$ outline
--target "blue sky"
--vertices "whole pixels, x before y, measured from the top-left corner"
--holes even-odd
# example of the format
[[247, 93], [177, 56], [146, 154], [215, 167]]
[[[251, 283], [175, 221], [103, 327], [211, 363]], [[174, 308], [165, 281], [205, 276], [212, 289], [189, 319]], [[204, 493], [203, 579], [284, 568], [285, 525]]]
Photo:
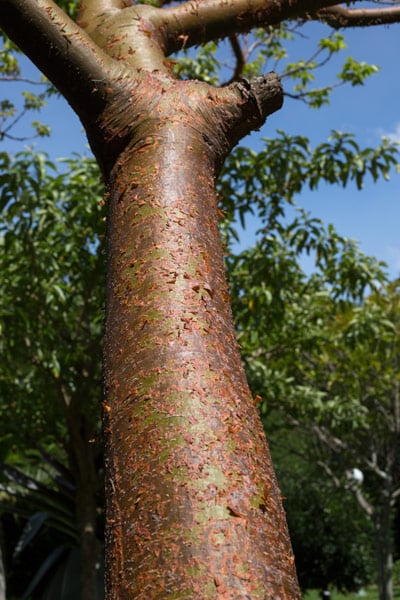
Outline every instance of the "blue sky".
[[[297, 101], [287, 101], [285, 107], [275, 118], [280, 121], [279, 126], [291, 133], [301, 133], [309, 136], [313, 144], [324, 140], [332, 129], [355, 134], [360, 147], [376, 146], [383, 135], [400, 142], [400, 76], [397, 58], [400, 52], [400, 26], [350, 30], [344, 32], [348, 49], [342, 54], [380, 66], [380, 71], [367, 80], [363, 87], [345, 86], [335, 90], [330, 105], [319, 110], [310, 110]], [[387, 262], [391, 277], [398, 277], [400, 270], [400, 240], [399, 235], [400, 213], [400, 175], [393, 171], [390, 182], [381, 181], [376, 185], [369, 179], [361, 192], [351, 185], [344, 189], [333, 186], [324, 186], [316, 192], [303, 194], [298, 203], [325, 222], [333, 222], [341, 234], [358, 240], [363, 251]], [[323, 28], [319, 26], [313, 29], [323, 32]], [[334, 66], [328, 70], [334, 74]]]
[[[398, 64], [400, 53], [400, 25], [388, 27], [349, 30], [344, 32], [347, 49], [340, 53], [338, 60], [321, 70], [322, 82], [327, 83], [334, 81], [340, 65], [347, 56], [378, 65], [381, 70], [369, 79], [363, 87], [344, 86], [334, 91], [330, 105], [317, 110], [308, 108], [302, 102], [286, 99], [283, 109], [270, 117], [260, 133], [246, 139], [245, 143], [258, 146], [260, 136], [272, 137], [278, 127], [290, 134], [300, 134], [309, 137], [313, 145], [325, 141], [332, 129], [355, 134], [361, 147], [378, 145], [382, 134], [400, 142], [400, 76]], [[369, 179], [361, 192], [351, 185], [346, 189], [330, 186], [323, 186], [314, 193], [304, 192], [297, 202], [314, 216], [335, 225], [340, 234], [359, 240], [362, 251], [388, 263], [390, 276], [395, 278], [400, 272], [400, 175], [393, 172], [391, 181], [374, 184]], [[67, 156], [73, 152], [88, 153], [87, 142], [78, 119], [63, 100], [53, 99], [39, 116], [40, 120], [51, 125], [53, 133], [49, 139], [35, 141], [34, 148], [48, 151], [52, 158]], [[311, 24], [302, 29], [304, 37], [296, 42], [296, 52], [305, 59], [311, 55], [320, 36], [329, 34], [329, 29], [321, 25]], [[0, 82], [0, 98], [19, 94], [18, 84], [7, 84]], [[23, 144], [3, 141], [0, 149], [12, 152], [22, 150]], [[244, 243], [252, 243], [256, 224], [251, 223], [244, 235]], [[32, 77], [34, 68], [25, 61], [25, 74]]]

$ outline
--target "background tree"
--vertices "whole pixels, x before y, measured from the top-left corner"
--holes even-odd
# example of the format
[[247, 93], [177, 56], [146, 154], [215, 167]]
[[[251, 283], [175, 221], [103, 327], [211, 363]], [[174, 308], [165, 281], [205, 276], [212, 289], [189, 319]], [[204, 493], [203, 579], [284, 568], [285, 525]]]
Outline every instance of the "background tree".
[[[1, 398], [1, 461], [7, 459], [15, 464], [31, 450], [46, 449], [54, 456], [54, 461], [64, 462], [66, 471], [74, 474], [78, 528], [81, 541], [82, 568], [82, 595], [92, 598], [100, 547], [97, 537], [98, 507], [102, 484], [97, 472], [102, 451], [99, 438], [99, 405], [101, 378], [101, 354], [103, 291], [105, 277], [103, 208], [100, 202], [102, 189], [96, 166], [92, 160], [66, 161], [68, 171], [61, 173], [43, 156], [30, 153], [20, 154], [13, 159], [1, 153], [0, 202], [2, 219], [0, 224], [2, 287], [0, 294], [0, 315], [2, 367], [0, 381]], [[82, 193], [87, 204], [82, 206]]]
[[314, 589], [322, 590], [331, 589], [333, 596], [338, 589], [343, 593], [356, 592], [376, 581], [375, 558], [373, 548], [370, 522], [352, 494], [345, 493], [342, 488], [333, 488], [330, 479], [326, 477], [315, 459], [313, 441], [292, 430], [281, 413], [270, 412], [268, 416], [268, 425], [267, 430], [274, 464], [285, 500], [289, 529], [296, 559], [296, 566], [300, 585], [303, 591]]
[[[324, 344], [326, 355], [321, 357], [325, 364], [319, 375], [328, 376], [323, 386], [318, 374], [318, 388], [323, 396], [323, 408], [319, 421], [312, 429], [321, 446], [329, 451], [328, 457], [322, 449], [319, 462], [333, 478], [337, 485], [343, 485], [347, 477], [347, 484], [354, 492], [360, 505], [370, 518], [374, 527], [380, 594], [381, 600], [389, 600], [393, 597], [392, 580], [394, 536], [394, 521], [396, 501], [400, 494], [400, 445], [398, 378], [398, 341], [399, 337], [398, 318], [398, 281], [370, 295], [362, 305], [343, 310], [337, 315], [336, 336], [331, 331], [331, 343]], [[362, 482], [353, 477], [354, 466], [363, 474]], [[333, 402], [338, 404], [335, 417], [331, 413]], [[351, 419], [352, 427], [343, 422]]]
[[[304, 432], [306, 441], [314, 437], [314, 445], [306, 444], [308, 461], [312, 455], [337, 487], [353, 491], [360, 505], [372, 521], [375, 541], [380, 598], [384, 600], [393, 598], [392, 583], [394, 525], [396, 501], [400, 493], [399, 481], [398, 376], [398, 282], [389, 284], [379, 264], [361, 255], [353, 242], [331, 235], [327, 238], [318, 235], [314, 237], [298, 222], [297, 227], [289, 226], [282, 234], [293, 241], [294, 248], [271, 235], [262, 240], [259, 246], [234, 259], [232, 278], [236, 289], [246, 290], [245, 294], [234, 293], [239, 334], [253, 391], [263, 397], [262, 409], [266, 415], [272, 409], [284, 410], [286, 422]], [[302, 248], [314, 249], [322, 271], [307, 278], [297, 264], [298, 242]], [[284, 286], [280, 290], [276, 284], [267, 289], [265, 281], [273, 282], [273, 277], [286, 278]], [[355, 467], [364, 475], [362, 483], [352, 478]], [[363, 293], [367, 285], [375, 287], [365, 299]]]
[[[173, 590], [187, 590], [187, 584], [211, 595], [234, 589], [263, 595], [287, 592], [291, 598], [297, 596], [287, 560], [287, 536], [277, 536], [276, 513], [273, 522], [268, 520], [275, 511], [281, 512], [273, 476], [265, 471], [264, 479], [273, 482], [268, 492], [256, 483], [254, 462], [241, 469], [245, 457], [248, 462], [249, 434], [257, 462], [263, 464], [255, 411], [240, 372], [238, 353], [233, 353], [233, 329], [226, 329], [229, 319], [222, 282], [222, 261], [218, 242], [212, 182], [228, 149], [252, 127], [260, 126], [267, 113], [280, 105], [280, 90], [274, 77], [252, 80], [214, 91], [206, 86], [171, 79], [164, 61], [164, 54], [180, 47], [183, 36], [190, 46], [200, 40], [196, 35], [219, 37], [218, 19], [224, 23], [224, 34], [231, 18], [233, 31], [301, 15], [299, 6], [274, 5], [275, 12], [253, 12], [249, 7], [247, 17], [239, 3], [228, 16], [226, 11], [214, 14], [213, 5], [203, 4], [213, 29], [208, 30], [207, 19], [190, 16], [186, 6], [159, 10], [147, 7], [102, 6], [99, 13], [90, 4], [79, 22], [93, 37], [89, 37], [52, 4], [6, 2], [2, 25], [30, 54], [65, 94], [85, 124], [93, 147], [110, 186], [112, 223], [118, 222], [118, 237], [110, 225], [110, 293], [108, 330], [111, 336], [116, 324], [127, 340], [110, 337], [107, 345], [109, 400], [105, 406], [111, 440], [112, 476], [107, 477], [113, 510], [109, 514], [110, 549], [118, 566], [122, 556], [135, 555], [142, 565], [142, 556], [160, 563], [159, 578], [151, 582], [138, 581], [140, 592], [158, 594], [150, 586], [167, 591], [171, 584], [160, 553], [160, 540], [172, 547], [165, 530], [160, 537], [160, 524], [173, 517], [177, 508], [185, 506], [187, 532], [191, 526], [212, 525], [213, 533], [234, 539], [245, 522], [251, 523], [244, 537], [256, 535], [250, 544], [252, 562], [245, 558], [242, 536], [237, 537], [240, 555], [228, 548], [229, 559], [222, 568], [216, 559], [214, 573], [202, 573], [202, 536], [198, 535], [200, 546], [195, 552], [193, 539], [187, 566], [181, 557], [188, 556], [182, 538], [178, 538]], [[232, 463], [203, 474], [200, 485], [185, 486], [176, 470], [194, 466], [191, 447], [214, 450], [233, 415], [249, 424], [245, 439], [242, 427], [230, 431], [230, 439], [238, 450], [237, 459], [229, 448]], [[110, 578], [110, 595], [130, 593], [134, 583], [121, 564], [120, 578]], [[215, 408], [215, 398], [225, 399], [217, 411], [212, 413], [216, 429], [206, 437], [201, 419], [187, 425], [188, 416], [202, 417], [202, 402], [207, 399], [207, 433], [210, 427], [210, 408]], [[160, 451], [168, 458], [163, 492], [171, 485], [171, 494], [158, 496], [159, 482], [153, 480]], [[193, 151], [201, 175], [194, 189], [182, 166]], [[144, 547], [136, 549], [127, 526], [133, 521], [129, 511], [133, 508]], [[203, 512], [211, 488], [218, 490], [220, 510], [211, 515]], [[124, 429], [134, 410], [129, 399], [136, 397], [135, 425], [144, 424], [138, 439]], [[186, 198], [201, 200], [199, 222], [194, 225], [192, 205], [183, 205], [178, 189]], [[282, 571], [276, 579], [288, 578], [281, 591], [270, 578], [277, 571], [276, 556], [283, 556]], [[161, 147], [172, 139], [185, 140], [184, 149], [178, 144], [175, 153], [167, 158]], [[43, 44], [32, 44], [23, 23], [34, 24]], [[237, 396], [227, 397], [228, 381], [248, 409], [236, 414]], [[136, 503], [131, 498], [124, 504], [129, 485], [122, 479], [128, 477], [130, 484], [135, 476]], [[160, 437], [148, 451], [144, 441], [155, 428]], [[187, 499], [200, 501], [194, 522], [191, 519]], [[182, 427], [181, 435], [168, 436], [169, 424], [175, 420]], [[171, 197], [170, 174], [176, 169], [181, 178]], [[181, 245], [183, 226], [192, 242], [189, 254]], [[263, 544], [267, 538], [274, 564], [268, 565]], [[212, 281], [207, 274], [210, 264], [220, 264]], [[225, 475], [234, 473], [239, 482], [232, 489]], [[133, 233], [122, 228], [129, 212]], [[131, 316], [130, 301], [144, 301]], [[157, 348], [161, 363], [147, 362]], [[132, 103], [132, 121], [121, 113]], [[142, 419], [156, 399], [157, 411]], [[226, 315], [221, 321], [221, 333], [216, 326], [215, 315]], [[135, 154], [134, 173], [130, 172], [130, 153]], [[48, 61], [46, 46], [54, 51], [54, 60]], [[192, 114], [184, 98], [189, 96], [195, 112]], [[181, 351], [189, 357], [183, 371]], [[129, 374], [128, 368], [137, 363], [139, 371]], [[135, 35], [136, 55], [128, 36]], [[98, 16], [100, 26], [97, 32], [91, 31]], [[239, 494], [245, 480], [248, 496]], [[122, 28], [128, 37], [119, 37], [116, 28]], [[134, 461], [118, 469], [125, 458]], [[283, 543], [282, 553], [271, 545]], [[332, 12], [316, 15], [332, 19]], [[173, 290], [187, 301], [182, 305]], [[135, 459], [126, 451], [134, 446]], [[168, 401], [162, 418], [162, 400]], [[128, 249], [117, 245], [130, 240]], [[186, 577], [195, 567], [196, 577]], [[206, 333], [207, 347], [204, 348], [202, 335]], [[142, 103], [142, 91], [150, 91]], [[156, 525], [148, 517], [157, 514]], [[198, 349], [204, 362], [200, 369]], [[222, 557], [220, 542], [214, 544]], [[140, 115], [142, 127], [133, 115]], [[113, 592], [113, 585], [125, 591]], [[198, 123], [193, 131], [187, 124]], [[211, 532], [202, 530], [206, 540]], [[174, 398], [164, 392], [174, 390]], [[207, 460], [200, 455], [200, 466]]]
[[35, 81], [22, 76], [21, 67], [16, 53], [17, 49], [13, 43], [2, 34], [0, 34], [0, 38], [2, 41], [2, 49], [0, 53], [0, 82], [15, 83], [23, 83], [28, 85], [29, 89], [22, 92], [22, 107], [18, 108], [15, 103], [9, 97], [0, 99], [0, 141], [6, 140], [23, 141], [31, 140], [38, 137], [49, 135], [50, 131], [48, 126], [35, 119], [31, 122], [31, 131], [21, 136], [15, 135], [15, 128], [18, 123], [25, 120], [25, 117], [33, 111], [39, 111], [45, 104], [50, 92], [46, 88], [44, 79]]

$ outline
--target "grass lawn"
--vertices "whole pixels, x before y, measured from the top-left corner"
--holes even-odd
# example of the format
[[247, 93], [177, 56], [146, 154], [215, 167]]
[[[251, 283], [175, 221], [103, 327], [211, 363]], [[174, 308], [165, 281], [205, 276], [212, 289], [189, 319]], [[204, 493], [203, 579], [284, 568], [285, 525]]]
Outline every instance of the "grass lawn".
[[[378, 592], [376, 588], [367, 588], [365, 591], [365, 595], [361, 595], [353, 594], [344, 595], [338, 592], [333, 591], [331, 596], [331, 600], [379, 600]], [[320, 591], [308, 591], [304, 597], [304, 600], [320, 600]], [[394, 595], [394, 599], [400, 599], [400, 588], [395, 588]]]

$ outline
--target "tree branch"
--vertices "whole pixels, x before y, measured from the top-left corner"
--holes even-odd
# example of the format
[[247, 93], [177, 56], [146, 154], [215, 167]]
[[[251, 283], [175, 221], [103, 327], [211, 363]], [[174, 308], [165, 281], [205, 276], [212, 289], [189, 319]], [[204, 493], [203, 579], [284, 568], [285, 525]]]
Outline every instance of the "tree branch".
[[236, 60], [235, 64], [235, 68], [231, 78], [228, 83], [228, 84], [238, 80], [243, 72], [243, 69], [246, 63], [244, 55], [240, 44], [237, 35], [230, 35], [229, 38], [230, 44], [234, 54]]
[[326, 473], [333, 482], [336, 488], [343, 489], [347, 491], [351, 491], [356, 497], [357, 501], [360, 506], [367, 514], [370, 518], [374, 512], [374, 507], [367, 499], [362, 492], [360, 486], [356, 486], [346, 485], [337, 477], [328, 464], [321, 460], [316, 463], [323, 468]]
[[[241, 139], [252, 131], [261, 127], [269, 115], [281, 108], [283, 100], [282, 88], [279, 76], [272, 72], [266, 75], [254, 77], [248, 80], [244, 79], [226, 86], [214, 88], [207, 84], [202, 84], [200, 89], [194, 81], [194, 84], [201, 92], [202, 103], [198, 110], [205, 122], [210, 125], [210, 132], [203, 136], [210, 149], [216, 157], [216, 171], [218, 171], [227, 155], [237, 143]], [[198, 93], [194, 90], [193, 97]]]
[[378, 461], [377, 452], [372, 450], [371, 459], [366, 458], [365, 456], [365, 463], [371, 471], [375, 473], [378, 477], [385, 481], [389, 480], [390, 476], [391, 475], [381, 469], [378, 464]]
[[84, 30], [94, 20], [101, 15], [114, 13], [118, 12], [126, 6], [123, 0], [86, 0], [80, 2], [78, 13], [77, 22]]
[[238, 82], [232, 84], [227, 88], [220, 88], [219, 93], [224, 94], [226, 89], [230, 94], [233, 90], [235, 96], [239, 96], [240, 101], [232, 103], [239, 112], [232, 121], [233, 126], [231, 126], [229, 136], [232, 147], [243, 137], [252, 131], [257, 129], [262, 126], [268, 116], [282, 107], [283, 101], [283, 94], [282, 87], [279, 76], [276, 73], [272, 72], [268, 74], [254, 77], [249, 80], [244, 79]]
[[372, 517], [374, 513], [374, 509], [373, 505], [369, 502], [362, 492], [359, 486], [353, 490], [359, 505], [366, 513], [369, 517]]
[[88, 112], [92, 113], [102, 109], [108, 79], [107, 74], [115, 65], [114, 61], [101, 50], [81, 28], [77, 25], [51, 0], [0, 0], [0, 26], [4, 31], [36, 65], [61, 92], [81, 118]]
[[165, 51], [167, 55], [180, 50], [183, 46], [188, 47], [203, 43], [207, 41], [226, 37], [238, 33], [248, 32], [251, 28], [278, 24], [285, 20], [303, 17], [308, 14], [315, 14], [323, 8], [334, 5], [333, 0], [282, 0], [278, 3], [274, 0], [235, 0], [235, 2], [222, 2], [218, 0], [202, 0], [201, 2], [191, 1], [175, 6], [159, 9], [158, 14], [152, 21], [165, 36]]
[[323, 427], [321, 427], [314, 423], [311, 425], [310, 429], [325, 446], [335, 453], [338, 454], [349, 450], [349, 446], [345, 442], [328, 431]]
[[336, 29], [344, 27], [362, 27], [396, 23], [400, 22], [400, 6], [375, 9], [350, 9], [340, 5], [336, 5], [328, 8], [323, 8], [316, 13], [315, 18], [326, 23]]
[[347, 488], [343, 485], [343, 483], [332, 470], [326, 462], [322, 460], [318, 460], [317, 465], [321, 467], [332, 481], [337, 489], [345, 489]]

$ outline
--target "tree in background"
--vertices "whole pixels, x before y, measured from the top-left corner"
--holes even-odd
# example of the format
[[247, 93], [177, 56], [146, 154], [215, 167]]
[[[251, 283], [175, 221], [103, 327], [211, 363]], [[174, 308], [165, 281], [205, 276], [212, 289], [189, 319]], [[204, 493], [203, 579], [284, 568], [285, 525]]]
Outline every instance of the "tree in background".
[[[399, 302], [398, 281], [389, 283], [380, 265], [373, 260], [362, 256], [353, 242], [332, 235], [324, 237], [300, 221], [282, 230], [282, 237], [267, 234], [257, 247], [232, 260], [232, 275], [239, 337], [253, 390], [262, 396], [262, 411], [284, 410], [285, 421], [295, 428], [300, 437], [303, 431], [309, 461], [311, 455], [338, 488], [351, 490], [373, 525], [380, 598], [386, 600], [393, 599], [392, 580], [395, 508], [400, 492], [400, 445], [398, 379]], [[320, 270], [307, 279], [299, 267], [296, 258], [300, 249], [315, 251]], [[275, 277], [285, 283], [280, 288], [274, 281]], [[369, 293], [365, 296], [366, 286], [371, 286]], [[237, 294], [238, 289], [247, 290], [241, 295]]]
[[270, 412], [268, 416], [268, 426], [267, 430], [274, 464], [284, 497], [289, 529], [294, 552], [299, 583], [303, 592], [310, 589], [330, 590], [338, 590], [343, 593], [356, 592], [376, 580], [375, 558], [371, 541], [371, 528], [368, 520], [352, 494], [344, 493], [342, 489], [332, 487], [330, 480], [321, 473], [321, 469], [314, 459], [313, 442], [290, 429], [282, 413]]
[[[373, 523], [378, 572], [378, 577], [381, 600], [393, 599], [392, 578], [394, 538], [394, 522], [396, 502], [400, 494], [400, 400], [398, 391], [399, 379], [399, 282], [395, 281], [380, 289], [374, 290], [361, 305], [344, 307], [331, 316], [332, 321], [328, 331], [330, 342], [326, 341], [320, 357], [321, 363], [317, 365], [314, 357], [310, 356], [311, 364], [315, 364], [314, 385], [321, 395], [322, 411], [318, 410], [318, 401], [313, 408], [320, 416], [311, 428], [318, 441], [320, 448], [319, 462], [337, 485], [351, 488], [360, 504]], [[309, 385], [310, 380], [304, 378], [304, 385]]]
[[383, 9], [369, 13], [325, 8], [330, 3], [284, 3], [262, 6], [237, 3], [228, 9], [205, 1], [194, 10], [191, 4], [162, 8], [105, 3], [100, 6], [88, 2], [82, 9], [78, 27], [53, 2], [3, 0], [0, 24], [61, 90], [81, 118], [106, 180], [110, 202], [108, 298], [106, 337], [106, 400], [104, 408], [108, 446], [107, 472], [108, 520], [108, 597], [153, 597], [173, 593], [209, 597], [247, 594], [256, 597], [299, 597], [279, 495], [253, 401], [242, 372], [229, 311], [218, 232], [214, 180], [226, 155], [242, 136], [262, 124], [267, 114], [281, 106], [281, 92], [277, 76], [255, 77], [219, 89], [194, 81], [178, 81], [170, 72], [164, 56], [180, 48], [259, 26], [267, 27], [291, 18], [335, 19], [339, 13], [340, 23], [366, 24], [398, 19], [397, 10]]
[[[33, 112], [38, 112], [46, 103], [51, 92], [46, 84], [45, 76], [40, 80], [34, 80], [24, 77], [18, 58], [16, 54], [18, 50], [14, 44], [0, 32], [0, 37], [2, 40], [2, 48], [0, 52], [0, 82], [6, 82], [10, 84], [16, 84], [20, 83], [31, 88], [28, 90], [24, 90], [21, 95], [21, 104], [19, 105], [9, 97], [0, 99], [0, 141], [9, 140], [21, 142], [25, 142], [36, 138], [46, 136], [50, 134], [50, 128], [36, 119], [31, 122], [28, 132], [26, 126], [25, 117]], [[15, 134], [15, 129], [21, 121], [24, 123], [24, 135]], [[40, 91], [37, 93], [38, 87]]]
[[[101, 548], [97, 533], [102, 482], [98, 474], [98, 463], [102, 458], [102, 446], [99, 439], [99, 404], [101, 380], [101, 343], [103, 328], [103, 292], [105, 277], [103, 208], [101, 204], [102, 189], [97, 168], [92, 160], [83, 159], [78, 163], [72, 159], [63, 164], [68, 169], [63, 174], [43, 156], [30, 153], [20, 154], [13, 159], [1, 153], [0, 195], [1, 217], [0, 229], [2, 285], [0, 295], [0, 317], [2, 366], [0, 380], [1, 403], [0, 407], [1, 429], [0, 459], [16, 466], [24, 455], [32, 463], [29, 451], [47, 449], [53, 456], [55, 463], [64, 463], [66, 472], [75, 474], [72, 483], [76, 490], [77, 528], [81, 539], [82, 589], [94, 578]], [[57, 469], [58, 478], [71, 479]]]

